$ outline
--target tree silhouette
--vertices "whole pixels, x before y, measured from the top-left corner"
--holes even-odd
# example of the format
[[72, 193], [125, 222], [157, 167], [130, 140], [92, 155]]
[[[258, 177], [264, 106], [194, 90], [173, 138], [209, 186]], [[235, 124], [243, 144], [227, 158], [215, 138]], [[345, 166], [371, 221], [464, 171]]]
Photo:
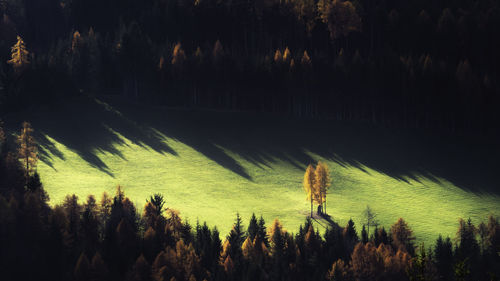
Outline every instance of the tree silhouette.
[[23, 165], [25, 169], [25, 174], [26, 182], [28, 181], [29, 177], [35, 170], [36, 165], [38, 160], [38, 156], [36, 143], [33, 134], [33, 130], [30, 123], [26, 122], [23, 122], [23, 127], [17, 141], [19, 146], [18, 151], [18, 155], [21, 160], [22, 158]]

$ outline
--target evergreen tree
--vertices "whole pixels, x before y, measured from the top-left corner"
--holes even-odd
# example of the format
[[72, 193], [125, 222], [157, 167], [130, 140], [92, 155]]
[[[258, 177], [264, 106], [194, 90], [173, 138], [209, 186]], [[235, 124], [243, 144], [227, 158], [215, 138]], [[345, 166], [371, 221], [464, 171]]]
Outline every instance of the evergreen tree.
[[452, 280], [453, 276], [453, 254], [452, 243], [449, 237], [444, 240], [440, 234], [434, 248], [434, 257], [438, 273], [438, 278], [441, 280]]
[[259, 227], [257, 219], [255, 215], [255, 213], [252, 213], [251, 219], [250, 219], [247, 231], [248, 237], [252, 241], [254, 240], [259, 231]]
[[91, 270], [89, 262], [87, 257], [83, 252], [78, 259], [74, 271], [74, 276], [76, 281], [85, 281], [90, 280], [91, 274]]
[[20, 134], [18, 138], [18, 144], [19, 146], [18, 151], [18, 155], [21, 160], [22, 158], [23, 165], [25, 169], [25, 174], [26, 184], [28, 181], [30, 176], [35, 170], [36, 165], [38, 160], [38, 156], [36, 143], [33, 134], [33, 130], [30, 123], [26, 122], [23, 122], [23, 127]]
[[107, 267], [99, 252], [96, 252], [91, 262], [91, 279], [89, 280], [95, 281], [108, 280], [109, 276], [109, 272]]

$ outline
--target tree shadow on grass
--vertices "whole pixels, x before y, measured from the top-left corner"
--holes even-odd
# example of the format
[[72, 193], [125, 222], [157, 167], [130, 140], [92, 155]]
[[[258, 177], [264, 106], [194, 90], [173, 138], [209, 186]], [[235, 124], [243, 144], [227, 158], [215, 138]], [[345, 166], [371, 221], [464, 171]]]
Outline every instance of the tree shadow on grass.
[[178, 155], [165, 141], [166, 137], [179, 141], [191, 147], [225, 168], [248, 180], [254, 180], [233, 154], [262, 169], [269, 169], [278, 161], [286, 162], [299, 169], [304, 169], [308, 164], [317, 162], [316, 155], [338, 163], [345, 167], [355, 167], [369, 174], [368, 168], [405, 182], [418, 181], [423, 178], [438, 182], [444, 179], [465, 190], [478, 193], [500, 195], [497, 182], [499, 151], [498, 138], [472, 135], [456, 135], [443, 133], [401, 129], [389, 129], [360, 123], [327, 121], [293, 120], [268, 114], [198, 110], [165, 109], [160, 107], [137, 105], [115, 100], [108, 103], [85, 98], [81, 98], [72, 102], [56, 105], [24, 118], [33, 123], [41, 149], [41, 160], [50, 166], [54, 157], [65, 158], [47, 136], [64, 145], [79, 155], [92, 166], [112, 176], [112, 172], [98, 156], [98, 152], [109, 153], [126, 159], [115, 146], [126, 144], [123, 137], [135, 144], [160, 153]]
[[192, 147], [223, 166], [247, 178], [243, 168], [227, 153], [228, 151], [261, 168], [270, 168], [277, 160], [289, 163], [299, 169], [304, 169], [308, 164], [317, 162], [316, 155], [338, 163], [346, 167], [355, 167], [369, 174], [368, 168], [387, 175], [395, 179], [409, 183], [426, 179], [438, 183], [445, 180], [464, 190], [484, 194], [500, 195], [497, 180], [500, 153], [497, 137], [487, 137], [474, 134], [462, 135], [447, 133], [405, 129], [391, 129], [360, 123], [327, 121], [293, 120], [268, 114], [225, 112], [202, 110], [152, 109], [148, 106], [140, 107], [117, 103], [116, 107], [129, 116], [137, 116], [146, 123], [168, 137], [176, 139]]
[[87, 98], [81, 98], [70, 103], [51, 105], [33, 113], [21, 114], [24, 120], [29, 120], [35, 129], [35, 135], [39, 148], [40, 160], [53, 168], [53, 156], [65, 160], [65, 156], [57, 148], [53, 140], [64, 145], [69, 149], [77, 154], [89, 164], [112, 177], [115, 175], [97, 154], [99, 153], [108, 153], [119, 157], [126, 161], [127, 160], [117, 146], [126, 144], [122, 136], [137, 145], [152, 149], [157, 152], [178, 155], [175, 151], [165, 143], [162, 137], [152, 129], [141, 125], [125, 117], [105, 104], [99, 103]]

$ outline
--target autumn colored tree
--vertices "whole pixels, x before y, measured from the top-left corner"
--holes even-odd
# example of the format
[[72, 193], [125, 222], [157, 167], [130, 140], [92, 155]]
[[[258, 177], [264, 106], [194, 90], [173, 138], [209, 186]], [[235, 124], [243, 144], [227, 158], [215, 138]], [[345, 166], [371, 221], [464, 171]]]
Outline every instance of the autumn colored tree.
[[30, 122], [23, 122], [23, 127], [17, 141], [19, 146], [18, 151], [18, 157], [22, 160], [25, 170], [25, 174], [26, 182], [28, 181], [29, 177], [35, 170], [38, 159], [37, 148], [35, 140], [33, 136], [34, 131], [31, 126]]
[[406, 251], [411, 254], [413, 254], [415, 249], [414, 248], [414, 242], [415, 238], [412, 231], [404, 219], [399, 218], [397, 222], [391, 226], [391, 235], [393, 244], [396, 249], [402, 249]]
[[316, 183], [315, 176], [315, 171], [314, 167], [310, 164], [309, 164], [304, 175], [303, 186], [303, 188], [306, 193], [306, 200], [310, 201], [310, 208], [311, 206], [310, 214], [311, 218], [313, 215], [313, 202], [315, 198], [317, 193], [315, 189]]
[[373, 280], [383, 280], [381, 279], [384, 269], [384, 262], [381, 256], [377, 252], [377, 250], [371, 242], [364, 244], [359, 242], [355, 247], [351, 259], [353, 274], [356, 280], [364, 281]]
[[15, 45], [11, 48], [11, 58], [7, 63], [11, 64], [14, 68], [14, 70], [18, 73], [22, 71], [26, 66], [30, 64], [29, 56], [30, 54], [26, 47], [24, 40], [19, 36], [17, 36], [17, 41]]
[[171, 62], [173, 65], [180, 66], [183, 64], [186, 59], [186, 55], [182, 47], [181, 43], [177, 43], [174, 47], [172, 54], [172, 60]]
[[151, 267], [150, 265], [145, 258], [144, 255], [140, 255], [135, 262], [135, 263], [132, 268], [127, 275], [127, 281], [148, 281], [152, 280], [151, 275]]
[[318, 204], [322, 206], [322, 212], [326, 213], [326, 201], [327, 193], [328, 189], [331, 184], [330, 174], [329, 173], [328, 167], [325, 162], [319, 161], [316, 167], [315, 172], [315, 176], [314, 189], [317, 195], [316, 199]]

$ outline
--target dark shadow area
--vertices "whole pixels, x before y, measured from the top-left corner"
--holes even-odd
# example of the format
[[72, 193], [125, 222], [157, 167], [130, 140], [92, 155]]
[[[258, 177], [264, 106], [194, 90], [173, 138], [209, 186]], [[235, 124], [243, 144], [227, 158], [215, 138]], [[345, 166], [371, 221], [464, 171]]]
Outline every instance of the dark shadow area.
[[[247, 179], [252, 180], [247, 172], [227, 151], [234, 153], [261, 168], [268, 167], [278, 160], [285, 161], [301, 169], [318, 160], [312, 158], [309, 152], [316, 154], [345, 166], [357, 167], [362, 170], [365, 166], [402, 181], [417, 180], [422, 176], [437, 182], [442, 178], [467, 191], [500, 195], [497, 177], [500, 172], [498, 160], [500, 156], [498, 137], [489, 137], [471, 134], [465, 135], [417, 130], [386, 128], [360, 123], [334, 121], [294, 120], [269, 114], [238, 112], [223, 112], [203, 110], [168, 109], [146, 105], [138, 105], [109, 99], [107, 103], [81, 98], [76, 101], [52, 106], [38, 115], [32, 114], [25, 120], [31, 120], [37, 132], [45, 134], [70, 148], [95, 167], [112, 176], [112, 171], [95, 155], [98, 151], [110, 153], [123, 157], [114, 146], [123, 144], [120, 134], [134, 143], [162, 153], [177, 155], [175, 151], [164, 142], [163, 135], [188, 145], [222, 166]], [[50, 165], [51, 160], [46, 151], [57, 157], [64, 158], [47, 138], [38, 135], [43, 161]]]
[[23, 120], [28, 120], [35, 130], [35, 136], [38, 143], [40, 160], [52, 167], [52, 156], [58, 157], [64, 160], [64, 156], [47, 136], [64, 145], [76, 153], [92, 166], [109, 175], [114, 176], [112, 172], [102, 160], [97, 156], [97, 152], [111, 153], [126, 160], [116, 146], [124, 144], [123, 139], [118, 136], [122, 135], [133, 143], [143, 147], [148, 147], [158, 152], [177, 155], [175, 151], [164, 142], [162, 137], [153, 129], [139, 124], [127, 118], [106, 104], [98, 102], [85, 98], [80, 98], [70, 103], [57, 104], [24, 114], [18, 114], [14, 120], [9, 120], [10, 129], [15, 130], [17, 125], [21, 124]]
[[424, 177], [436, 182], [442, 178], [467, 191], [482, 193], [500, 194], [497, 177], [500, 171], [498, 161], [500, 154], [497, 137], [487, 137], [473, 134], [465, 135], [417, 130], [391, 129], [360, 123], [329, 121], [293, 120], [268, 114], [195, 110], [152, 110], [147, 106], [129, 106], [125, 104], [115, 104], [117, 108], [127, 116], [140, 116], [142, 120], [167, 136], [178, 140], [194, 148], [223, 166], [241, 175], [241, 167], [234, 160], [228, 161], [228, 155], [220, 149], [223, 148], [237, 154], [248, 161], [260, 167], [267, 166], [277, 160], [288, 162], [304, 170], [307, 164], [316, 162], [308, 152], [316, 154], [345, 166], [352, 166], [367, 172], [363, 167], [365, 166], [399, 180], [407, 182]]
[[318, 214], [316, 213], [310, 218], [319, 225], [325, 228], [328, 228], [342, 230], [343, 228], [338, 223], [334, 221], [330, 215], [326, 214]]

